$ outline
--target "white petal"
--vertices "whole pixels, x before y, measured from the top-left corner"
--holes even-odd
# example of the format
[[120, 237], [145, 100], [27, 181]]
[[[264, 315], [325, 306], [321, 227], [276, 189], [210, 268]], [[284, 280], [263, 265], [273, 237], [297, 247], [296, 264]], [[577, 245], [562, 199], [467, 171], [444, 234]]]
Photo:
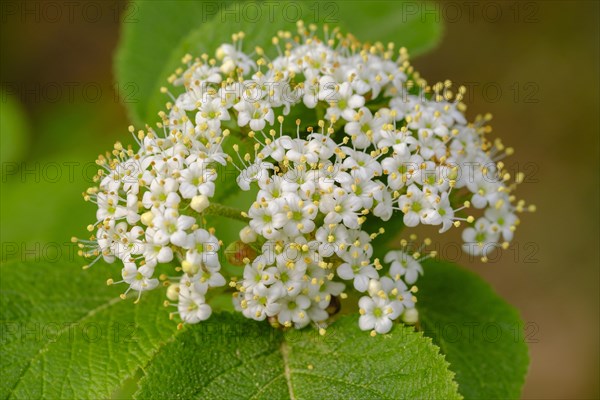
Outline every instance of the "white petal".
[[368, 331], [372, 330], [375, 326], [376, 319], [373, 315], [367, 314], [366, 315], [362, 315], [359, 319], [359, 325], [360, 329], [364, 331]]
[[354, 278], [354, 273], [351, 266], [347, 263], [344, 263], [337, 268], [337, 273], [339, 277], [345, 280], [349, 280]]
[[379, 334], [383, 334], [387, 333], [391, 330], [392, 326], [393, 325], [391, 320], [387, 318], [384, 317], [377, 320], [375, 324], [375, 329]]

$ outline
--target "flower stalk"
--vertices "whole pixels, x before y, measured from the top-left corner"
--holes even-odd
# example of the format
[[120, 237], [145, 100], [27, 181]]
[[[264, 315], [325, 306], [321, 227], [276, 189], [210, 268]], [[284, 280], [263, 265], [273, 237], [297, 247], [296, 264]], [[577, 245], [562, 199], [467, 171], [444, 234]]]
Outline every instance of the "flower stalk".
[[217, 203], [212, 202], [203, 212], [204, 215], [217, 216], [221, 216], [232, 219], [247, 223], [251, 220], [246, 216], [244, 212], [236, 208]]

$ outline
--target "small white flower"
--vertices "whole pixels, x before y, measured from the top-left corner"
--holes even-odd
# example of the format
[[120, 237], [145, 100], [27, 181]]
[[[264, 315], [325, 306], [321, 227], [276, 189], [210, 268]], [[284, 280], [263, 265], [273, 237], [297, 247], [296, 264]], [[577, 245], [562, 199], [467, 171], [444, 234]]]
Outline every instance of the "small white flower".
[[206, 270], [202, 270], [197, 273], [192, 275], [185, 274], [182, 278], [180, 286], [188, 288], [192, 291], [199, 294], [204, 295], [207, 293], [210, 288], [225, 286], [226, 282], [224, 278], [220, 273], [216, 271]]
[[194, 324], [207, 319], [212, 315], [212, 309], [207, 303], [206, 305], [204, 296], [195, 292], [187, 290], [180, 290], [178, 305], [178, 311], [182, 320], [187, 323]]
[[358, 254], [357, 252], [343, 254], [342, 258], [345, 262], [340, 265], [337, 269], [338, 276], [345, 280], [353, 280], [354, 288], [360, 292], [365, 292], [368, 288], [370, 278], [371, 279], [377, 279], [379, 276], [376, 270], [370, 263], [369, 259], [362, 254]]
[[276, 201], [282, 199], [284, 192], [282, 188], [282, 178], [276, 175], [262, 180], [258, 180], [258, 184], [260, 189], [258, 193], [257, 198], [264, 202], [271, 201]]
[[393, 129], [382, 129], [379, 140], [377, 143], [377, 147], [381, 149], [384, 148], [391, 148], [394, 153], [404, 157], [410, 155], [416, 148], [418, 144], [417, 139], [412, 136], [410, 131], [402, 129], [398, 130], [391, 128]]
[[180, 202], [180, 198], [177, 194], [178, 184], [176, 180], [172, 178], [168, 178], [163, 180], [159, 179], [154, 179], [150, 184], [149, 191], [145, 192], [142, 198], [142, 202], [145, 208], [149, 209], [152, 208], [163, 208], [167, 207], [172, 208], [177, 206]]
[[348, 147], [342, 147], [342, 149], [346, 155], [346, 157], [342, 163], [342, 167], [351, 170], [357, 170], [367, 179], [382, 175], [382, 165], [369, 153], [361, 151], [358, 151]]
[[115, 225], [114, 230], [114, 241], [110, 244], [111, 253], [115, 255], [122, 260], [129, 261], [133, 255], [137, 255], [142, 254], [144, 247], [141, 236], [143, 235], [143, 229], [138, 226], [134, 226], [128, 232], [128, 226], [124, 221]]
[[347, 227], [351, 229], [357, 229], [360, 225], [358, 219], [358, 213], [362, 205], [360, 198], [352, 194], [348, 194], [343, 190], [339, 189], [330, 194], [323, 196], [319, 206], [320, 210], [326, 215], [324, 220], [326, 224], [334, 224], [342, 222]]
[[151, 290], [158, 286], [158, 279], [152, 277], [154, 269], [149, 266], [145, 265], [138, 268], [133, 262], [126, 262], [122, 271], [122, 277], [125, 282], [130, 285], [130, 288], [139, 292]]
[[166, 239], [176, 246], [184, 246], [186, 243], [187, 235], [186, 231], [196, 222], [195, 218], [185, 215], [180, 215], [178, 211], [174, 209], [166, 209], [163, 214], [156, 215], [153, 222], [157, 230], [153, 240], [164, 244]]
[[285, 326], [291, 325], [293, 323], [296, 328], [300, 329], [307, 325], [311, 321], [306, 310], [311, 306], [311, 302], [309, 298], [303, 295], [301, 295], [294, 297], [286, 297], [280, 300], [281, 308], [277, 316], [278, 322]]
[[275, 279], [271, 286], [272, 290], [279, 294], [281, 297], [286, 295], [292, 297], [298, 295], [304, 287], [304, 283], [303, 278], [305, 269], [303, 269], [296, 267], [290, 269], [286, 264], [282, 264], [277, 267], [278, 272], [273, 276]]
[[393, 323], [391, 322], [401, 314], [392, 307], [389, 300], [378, 297], [373, 297], [363, 296], [359, 301], [359, 305], [361, 313], [359, 320], [359, 326], [361, 330], [368, 331], [373, 330], [381, 335], [387, 333], [391, 330]]
[[398, 190], [404, 187], [412, 184], [416, 177], [421, 165], [423, 162], [423, 158], [417, 154], [404, 156], [398, 155], [385, 158], [381, 163], [384, 173], [388, 175], [388, 187], [393, 190]]
[[479, 209], [484, 208], [488, 205], [495, 206], [496, 202], [500, 199], [500, 193], [501, 183], [492, 177], [485, 174], [477, 170], [473, 177], [468, 177], [467, 187], [473, 194], [471, 202], [474, 207]]
[[499, 207], [488, 208], [485, 212], [485, 217], [490, 223], [489, 229], [492, 234], [500, 233], [505, 241], [511, 241], [514, 235], [514, 230], [518, 222], [518, 217], [504, 204]]
[[242, 170], [236, 179], [236, 182], [241, 189], [245, 191], [250, 190], [250, 184], [253, 182], [260, 182], [262, 183], [269, 179], [267, 172], [270, 169], [272, 169], [273, 165], [269, 163], [259, 162], [254, 162], [246, 167], [244, 170]]
[[293, 139], [289, 137], [283, 137], [281, 141], [282, 146], [286, 149], [286, 157], [291, 161], [298, 163], [307, 163], [311, 164], [317, 162], [319, 158], [318, 154], [314, 152], [307, 141], [302, 139]]
[[284, 226], [287, 221], [287, 215], [282, 211], [280, 206], [273, 202], [265, 204], [255, 203], [250, 209], [248, 214], [251, 219], [250, 225], [253, 230], [268, 239], [274, 239], [281, 235], [280, 234], [279, 230]]
[[413, 184], [407, 188], [407, 194], [400, 196], [398, 203], [401, 210], [404, 214], [403, 222], [408, 227], [412, 227], [416, 226], [420, 223], [426, 223], [426, 218], [431, 212], [431, 204], [427, 197], [417, 186]]
[[286, 212], [287, 221], [283, 227], [285, 234], [291, 237], [296, 236], [301, 233], [308, 233], [313, 231], [315, 227], [315, 223], [313, 221], [316, 217], [318, 208], [313, 204], [302, 200], [297, 196], [293, 195], [286, 198], [286, 202], [282, 209]]
[[250, 102], [243, 100], [233, 106], [238, 112], [238, 125], [242, 127], [249, 125], [253, 131], [259, 131], [265, 128], [267, 122], [272, 126], [274, 122], [274, 113], [270, 105], [267, 103], [259, 101], [255, 102]]
[[463, 244], [463, 248], [467, 253], [478, 256], [480, 255], [484, 257], [492, 251], [496, 249], [499, 236], [499, 232], [495, 232], [490, 229], [490, 222], [485, 218], [479, 218], [475, 223], [473, 227], [466, 228], [462, 233], [462, 238], [465, 243]]
[[310, 153], [317, 155], [319, 160], [328, 162], [330, 158], [334, 155], [335, 151], [339, 146], [328, 136], [320, 134], [314, 133], [307, 136], [309, 140], [307, 147]]
[[341, 255], [346, 250], [348, 241], [348, 234], [347, 229], [344, 225], [334, 224], [319, 227], [316, 233], [316, 238], [319, 243], [319, 251], [325, 258], [335, 254]]
[[383, 191], [380, 199], [376, 201], [376, 205], [373, 210], [374, 215], [380, 218], [384, 221], [388, 221], [392, 217], [394, 209], [393, 206], [393, 199], [391, 194], [387, 191]]
[[197, 229], [186, 237], [185, 242], [179, 245], [187, 250], [185, 260], [182, 264], [185, 273], [187, 268], [194, 274], [203, 267], [212, 270], [218, 270], [220, 267], [218, 252], [219, 248], [219, 244], [217, 238], [204, 229]]
[[171, 247], [158, 244], [152, 242], [152, 239], [147, 236], [143, 254], [147, 265], [154, 266], [158, 263], [170, 263], [173, 259], [173, 252]]
[[391, 263], [389, 273], [391, 277], [398, 281], [401, 276], [409, 284], [414, 284], [417, 280], [419, 275], [423, 275], [423, 269], [420, 263], [412, 256], [405, 252], [397, 250], [399, 251], [390, 251], [385, 255], [384, 260], [387, 263]]
[[180, 172], [181, 176], [180, 180], [179, 191], [184, 199], [190, 199], [199, 194], [204, 196], [211, 197], [214, 195], [216, 174], [213, 168], [208, 168], [206, 164], [199, 162], [194, 162], [185, 169]]
[[98, 209], [96, 215], [97, 220], [113, 219], [117, 220], [126, 217], [128, 213], [126, 207], [119, 204], [119, 198], [117, 194], [111, 194], [99, 193], [97, 199]]
[[[334, 91], [327, 96], [326, 91], [320, 92], [319, 96], [324, 100], [329, 102], [330, 106], [327, 110], [325, 117], [328, 121], [332, 118], [343, 118], [347, 121], [352, 121], [354, 117], [356, 109], [362, 107], [365, 103], [364, 97], [357, 94], [354, 94], [350, 83], [346, 82], [336, 86]], [[331, 82], [326, 82], [321, 85], [331, 86]]]
[[222, 73], [227, 74], [231, 73], [237, 68], [241, 69], [243, 73], [248, 73], [252, 69], [256, 68], [255, 62], [243, 52], [238, 50], [233, 46], [229, 44], [223, 44], [217, 48], [216, 54], [218, 59], [222, 61], [222, 65], [220, 69]]
[[207, 124], [209, 129], [218, 130], [221, 126], [221, 121], [226, 121], [230, 119], [230, 115], [225, 102], [218, 97], [214, 98], [201, 103], [198, 114], [196, 112], [196, 124], [200, 125], [203, 124]]
[[372, 180], [364, 174], [363, 170], [356, 169], [351, 171], [347, 175], [349, 179], [343, 181], [342, 186], [348, 193], [352, 193], [361, 200], [361, 208], [367, 209], [371, 209], [373, 204], [374, 199], [378, 199], [382, 198], [385, 185], [380, 182], [376, 182]]
[[442, 225], [439, 231], [440, 234], [448, 230], [452, 227], [455, 220], [454, 211], [451, 206], [447, 192], [443, 192], [440, 196], [430, 203], [432, 207], [430, 211], [425, 218], [424, 223], [432, 225]]
[[368, 147], [380, 137], [380, 131], [383, 124], [380, 119], [374, 119], [370, 110], [365, 107], [361, 107], [355, 114], [352, 121], [348, 122], [344, 127], [345, 133], [349, 135], [352, 139], [352, 142], [355, 148], [360, 149], [364, 149]]
[[277, 292], [264, 286], [256, 286], [251, 294], [247, 294], [245, 299], [246, 303], [246, 307], [242, 306], [244, 308], [243, 312], [246, 317], [260, 321], [266, 319], [264, 318], [274, 316], [281, 310], [281, 304], [277, 302]]
[[260, 256], [253, 262], [245, 266], [243, 275], [244, 279], [244, 285], [246, 289], [246, 292], [253, 292], [257, 288], [273, 284], [276, 280], [277, 268], [271, 266], [267, 267], [265, 264], [261, 263], [262, 260]]
[[448, 129], [443, 120], [435, 111], [436, 110], [426, 108], [424, 111], [420, 111], [408, 124], [408, 128], [418, 130], [418, 135], [432, 135], [434, 134], [439, 137], [444, 137], [448, 136]]

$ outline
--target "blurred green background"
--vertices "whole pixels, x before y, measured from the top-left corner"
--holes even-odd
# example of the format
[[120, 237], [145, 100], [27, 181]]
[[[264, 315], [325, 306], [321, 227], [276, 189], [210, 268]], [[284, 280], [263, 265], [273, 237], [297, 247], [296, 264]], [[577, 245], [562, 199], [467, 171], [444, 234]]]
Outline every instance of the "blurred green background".
[[[414, 64], [430, 82], [447, 79], [467, 86], [468, 117], [485, 112], [494, 113], [494, 132], [518, 151], [507, 163], [513, 171], [524, 171], [529, 177], [517, 194], [538, 206], [537, 213], [524, 215], [513, 246], [486, 265], [456, 254], [451, 244], [458, 240], [458, 233], [446, 239], [440, 252], [484, 276], [502, 296], [521, 311], [530, 341], [531, 365], [522, 398], [567, 399], [599, 398], [599, 350], [599, 220], [598, 181], [599, 159], [599, 3], [579, 1], [503, 2], [459, 2], [430, 4], [428, 9], [440, 11], [446, 29], [439, 48], [414, 60]], [[119, 22], [127, 12], [126, 3], [107, 1], [78, 2], [71, 15], [63, 8], [60, 18], [37, 2], [27, 2], [31, 14], [14, 14], [2, 1], [1, 54], [1, 155], [2, 159], [1, 222], [2, 262], [14, 257], [27, 261], [74, 258], [70, 236], [85, 234], [85, 225], [94, 219], [94, 208], [82, 201], [80, 194], [91, 182], [96, 156], [127, 136], [128, 121], [122, 101], [138, 101], [135, 85], [115, 84], [112, 70], [113, 54], [119, 39]]]

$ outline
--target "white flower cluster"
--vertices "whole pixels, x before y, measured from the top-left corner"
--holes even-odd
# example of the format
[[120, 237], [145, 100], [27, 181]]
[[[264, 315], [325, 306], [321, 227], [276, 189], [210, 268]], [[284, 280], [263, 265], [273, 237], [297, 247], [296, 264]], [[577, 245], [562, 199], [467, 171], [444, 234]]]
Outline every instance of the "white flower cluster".
[[189, 131], [174, 129], [160, 136], [152, 130], [135, 132], [129, 127], [139, 146], [137, 151], [117, 143], [111, 153], [99, 157], [97, 164], [102, 167], [95, 178], [99, 185], [88, 189], [83, 198], [97, 204], [96, 223], [88, 226], [88, 230], [96, 233], [90, 240], [80, 240], [81, 254], [95, 259], [83, 268], [89, 267], [101, 258], [110, 263], [118, 259], [123, 263], [122, 280], [117, 282], [109, 279], [107, 284], [124, 283], [129, 285], [122, 298], [131, 290], [138, 291], [138, 300], [142, 292], [156, 288], [160, 284], [154, 273], [157, 265], [177, 261], [184, 273], [179, 285], [173, 285], [168, 295], [170, 299], [179, 301], [179, 313], [185, 322], [194, 323], [209, 318], [212, 309], [205, 303], [204, 296], [210, 287], [224, 286], [226, 282], [220, 271], [218, 252], [220, 244], [210, 229], [203, 228], [203, 213], [210, 205], [209, 199], [214, 195], [216, 175], [214, 165], [226, 163], [227, 155], [222, 151], [221, 142], [226, 134], [217, 129]]
[[[96, 235], [82, 244], [85, 254], [124, 261], [123, 280], [139, 292], [158, 286], [153, 274], [156, 263], [178, 262], [183, 276], [169, 279], [168, 299], [178, 302], [178, 312], [183, 322], [194, 323], [209, 317], [211, 310], [204, 300], [208, 288], [225, 285], [217, 253], [220, 244], [211, 228], [205, 228], [204, 215], [220, 205], [211, 204], [217, 178], [214, 164], [235, 165], [240, 172], [236, 183], [254, 199], [242, 216], [250, 222], [240, 233], [241, 241], [256, 254], [243, 260], [243, 277], [231, 277], [235, 306], [247, 317], [286, 327], [301, 328], [311, 323], [323, 328], [339, 300], [347, 298], [345, 281], [364, 296], [359, 299], [361, 329], [377, 333], [388, 333], [394, 320], [402, 316], [406, 322], [415, 320], [414, 282], [423, 271], [420, 261], [434, 255], [403, 249], [386, 253], [383, 265], [376, 256], [382, 249], [374, 249], [371, 241], [384, 232], [383, 223], [391, 220], [411, 228], [420, 224], [438, 226], [440, 234], [464, 222], [475, 225], [464, 230], [465, 250], [484, 259], [488, 246], [508, 244], [519, 221], [515, 213], [525, 210], [524, 201], [517, 202], [511, 192], [523, 177], [519, 175], [513, 184], [500, 159], [513, 152], [498, 140], [487, 140], [489, 115], [468, 124], [461, 101], [464, 87], [452, 94], [450, 82], [428, 86], [411, 67], [404, 48], [395, 57], [394, 45], [365, 45], [334, 30], [321, 40], [315, 36], [314, 28], [299, 24], [297, 35], [282, 31], [272, 40], [279, 55], [270, 59], [261, 47], [251, 55], [242, 52], [243, 32], [233, 36], [233, 43], [218, 47], [215, 58], [184, 56], [182, 67], [168, 81], [182, 88], [176, 96], [163, 88], [172, 98], [162, 116], [163, 137], [150, 130], [138, 132], [139, 152], [117, 144], [111, 158], [100, 158], [99, 188], [89, 189], [85, 197], [98, 203]], [[241, 140], [228, 154], [221, 144], [230, 133]], [[481, 218], [460, 214], [471, 207], [484, 210]], [[297, 122], [291, 136], [285, 117]]]
[[[385, 183], [382, 166], [377, 159], [388, 151], [358, 150], [335, 142], [331, 137], [334, 131], [333, 122], [326, 130], [324, 121], [319, 122], [321, 133], [311, 132], [303, 139], [298, 125], [295, 138], [282, 134], [284, 117], [279, 117], [281, 127], [279, 135], [273, 130], [262, 138], [265, 144], [253, 133], [249, 134], [257, 141], [256, 158], [240, 157], [245, 162], [238, 179], [241, 188], [249, 190], [248, 182], [256, 182], [259, 190], [247, 214], [250, 219], [249, 224], [240, 234], [242, 241], [258, 248], [260, 255], [253, 260], [246, 260], [243, 278], [236, 286], [239, 292], [235, 297], [238, 309], [249, 318], [260, 320], [267, 318], [283, 326], [301, 328], [311, 322], [323, 327], [329, 316], [327, 311], [336, 296], [344, 296], [345, 283], [334, 280], [350, 281], [357, 292], [364, 293], [380, 285], [380, 290], [375, 291], [375, 301], [386, 304], [384, 317], [390, 321], [400, 316], [405, 308], [412, 308], [415, 304], [402, 277], [409, 283], [415, 283], [420, 266], [413, 257], [410, 265], [417, 264], [418, 268], [402, 267], [399, 254], [391, 253], [386, 257], [386, 262], [393, 262], [389, 277], [381, 281], [379, 272], [383, 267], [373, 255], [374, 250], [371, 242], [383, 229], [372, 235], [361, 228], [369, 214], [384, 221], [390, 218], [394, 207], [393, 196]], [[384, 333], [390, 330], [391, 325], [362, 322], [360, 327]], [[383, 299], [381, 289], [386, 293]]]

